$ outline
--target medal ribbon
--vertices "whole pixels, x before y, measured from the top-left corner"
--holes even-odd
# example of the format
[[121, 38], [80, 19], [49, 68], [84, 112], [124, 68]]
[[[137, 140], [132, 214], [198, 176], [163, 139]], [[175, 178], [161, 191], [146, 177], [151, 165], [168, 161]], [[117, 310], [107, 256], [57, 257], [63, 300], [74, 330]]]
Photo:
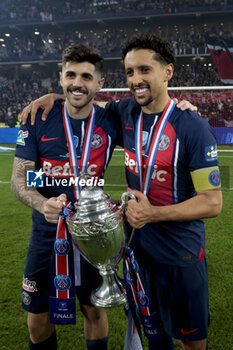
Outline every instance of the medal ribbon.
[[143, 111], [139, 114], [136, 121], [135, 140], [135, 144], [136, 156], [138, 167], [139, 178], [140, 188], [141, 192], [147, 195], [149, 191], [150, 185], [156, 157], [161, 138], [166, 125], [173, 111], [176, 103], [172, 100], [170, 98], [157, 125], [158, 133], [154, 132], [153, 138], [149, 150], [149, 154], [147, 159], [145, 162], [145, 169], [143, 168], [142, 151], [142, 142], [143, 120]]
[[[143, 324], [144, 333], [148, 339], [155, 341], [160, 339], [161, 335], [158, 316], [148, 295], [146, 295], [143, 285], [143, 277], [140, 272], [139, 267], [132, 250], [128, 246], [125, 250], [124, 270], [125, 278], [127, 283], [126, 286], [127, 295], [131, 310], [135, 310], [132, 314], [139, 336], [140, 334], [140, 322]], [[146, 195], [148, 194], [158, 148], [166, 125], [175, 107], [175, 102], [170, 99], [169, 100], [156, 127], [152, 140], [149, 150], [149, 155], [145, 162], [145, 169], [143, 168], [142, 147], [143, 119], [143, 112], [141, 111], [136, 120], [135, 135], [135, 149], [138, 168], [140, 191]]]
[[[65, 224], [65, 218], [69, 216], [70, 211], [71, 211], [67, 205], [63, 210], [62, 214], [59, 217], [57, 228], [56, 239], [55, 244], [60, 242], [60, 246], [59, 246], [55, 248], [56, 255], [55, 256], [55, 266], [56, 276], [60, 275], [61, 276], [69, 276], [69, 266], [68, 255], [69, 249], [66, 250], [64, 244], [62, 244], [62, 242], [68, 245], [69, 247], [68, 235], [67, 228]], [[62, 299], [69, 298], [69, 289], [63, 291], [62, 289], [56, 289], [56, 297]], [[61, 280], [60, 285], [64, 284], [64, 280]]]
[[144, 333], [148, 339], [155, 340], [160, 339], [161, 335], [159, 324], [158, 316], [154, 309], [151, 301], [149, 295], [147, 295], [143, 286], [143, 276], [141, 275], [138, 263], [135, 258], [134, 253], [130, 248], [125, 248], [125, 259], [124, 261], [125, 267], [124, 271], [125, 279], [127, 283], [126, 287], [127, 295], [131, 310], [136, 309], [133, 313], [134, 322], [140, 336], [141, 332], [140, 331], [140, 321], [143, 325]]
[[[75, 287], [73, 251], [69, 249], [72, 244], [70, 236], [66, 224], [66, 218], [69, 217], [72, 206], [69, 202], [63, 209], [58, 221], [56, 239], [54, 246], [54, 251], [52, 259], [51, 274], [56, 276], [49, 279], [52, 281], [50, 288], [51, 289], [50, 304], [50, 322], [57, 324], [75, 324], [76, 320], [75, 311]], [[72, 174], [75, 178], [75, 179], [79, 177], [79, 170], [76, 150], [72, 128], [66, 104], [65, 102], [62, 110], [63, 122], [69, 153], [70, 165], [72, 170]], [[88, 164], [92, 139], [95, 120], [95, 108], [93, 106], [89, 117], [86, 130], [81, 158], [81, 171], [86, 173]], [[76, 187], [76, 182], [74, 181], [73, 187], [75, 199], [78, 200], [81, 189], [78, 181]]]
[[75, 305], [75, 286], [73, 282], [74, 278], [73, 251], [69, 249], [72, 245], [70, 236], [66, 224], [66, 218], [68, 218], [73, 207], [71, 202], [67, 202], [62, 212], [59, 217], [53, 254], [51, 259], [50, 276], [50, 298], [49, 302], [50, 308], [50, 323], [55, 324], [76, 324]]
[[[71, 169], [73, 169], [73, 174], [74, 178], [79, 178], [79, 170], [76, 150], [73, 133], [69, 116], [67, 109], [66, 102], [63, 107], [63, 123], [68, 146], [69, 154]], [[83, 148], [81, 158], [81, 172], [87, 173], [87, 169], [90, 152], [93, 133], [94, 126], [95, 122], [95, 109], [93, 105], [88, 121], [86, 129]], [[75, 199], [78, 200], [81, 189], [78, 181], [78, 185], [77, 188], [74, 182], [73, 186]]]

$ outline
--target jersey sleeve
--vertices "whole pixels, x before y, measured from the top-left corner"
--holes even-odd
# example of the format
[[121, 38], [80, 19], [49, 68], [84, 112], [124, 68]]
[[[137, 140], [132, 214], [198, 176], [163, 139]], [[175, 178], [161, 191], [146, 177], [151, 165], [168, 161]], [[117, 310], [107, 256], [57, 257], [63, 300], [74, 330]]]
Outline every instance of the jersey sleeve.
[[217, 150], [217, 142], [215, 133], [212, 127], [201, 117], [197, 116], [198, 117], [194, 117], [192, 126], [187, 133], [188, 154], [189, 164], [189, 169], [195, 190], [200, 191], [213, 189], [217, 189], [221, 187], [221, 182], [219, 169], [218, 165]]
[[15, 156], [21, 158], [33, 161], [37, 161], [37, 153], [36, 132], [36, 126], [31, 126], [31, 119], [29, 115], [26, 125], [21, 125], [18, 134], [16, 144], [16, 149]]
[[105, 109], [111, 114], [120, 119], [121, 115], [120, 110], [121, 112], [121, 101], [119, 100], [115, 101], [111, 101], [106, 104]]
[[106, 106], [105, 105], [105, 110], [113, 117], [111, 118], [115, 118], [116, 122], [117, 123], [119, 132], [117, 136], [117, 140], [116, 142], [119, 146], [123, 147], [123, 141], [122, 124], [121, 119], [123, 116], [122, 110], [123, 106], [124, 103], [126, 99], [122, 100], [108, 102]]

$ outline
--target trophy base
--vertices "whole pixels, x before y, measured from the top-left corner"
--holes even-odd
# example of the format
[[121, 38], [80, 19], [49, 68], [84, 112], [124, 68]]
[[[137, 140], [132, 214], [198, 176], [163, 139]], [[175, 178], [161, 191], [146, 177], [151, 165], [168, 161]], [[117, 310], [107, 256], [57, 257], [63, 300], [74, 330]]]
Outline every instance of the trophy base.
[[116, 273], [112, 274], [113, 273], [109, 274], [101, 274], [103, 278], [103, 282], [101, 286], [94, 291], [91, 295], [91, 302], [97, 307], [105, 308], [109, 308], [124, 305], [127, 301], [126, 293], [122, 283]]

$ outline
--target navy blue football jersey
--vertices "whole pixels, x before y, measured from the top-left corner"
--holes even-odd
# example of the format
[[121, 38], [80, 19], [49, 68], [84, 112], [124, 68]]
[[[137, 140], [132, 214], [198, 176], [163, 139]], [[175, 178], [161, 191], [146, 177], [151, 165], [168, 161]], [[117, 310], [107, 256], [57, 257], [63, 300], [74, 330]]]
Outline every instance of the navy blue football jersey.
[[[196, 191], [220, 188], [220, 177], [218, 167], [216, 137], [208, 122], [195, 113], [188, 111], [182, 111], [175, 107], [163, 132], [154, 164], [148, 196], [150, 203], [157, 206], [176, 204], [186, 200], [196, 195]], [[184, 266], [194, 263], [204, 255], [205, 247], [205, 232], [202, 220], [195, 221], [150, 223], [135, 232], [135, 238], [152, 258], [163, 263]], [[116, 102], [110, 102], [107, 106], [108, 111], [115, 114], [121, 121], [125, 154], [125, 164], [127, 181], [130, 188], [140, 190], [140, 186], [135, 149], [135, 126], [137, 117], [142, 110], [133, 97]], [[146, 164], [153, 135], [158, 132], [157, 126], [162, 114], [144, 114], [143, 121], [142, 150], [143, 166]]]
[[[59, 196], [62, 193], [66, 193], [69, 201], [75, 202], [73, 190], [73, 186], [67, 186], [67, 181], [61, 181], [64, 179], [68, 180], [72, 175], [72, 170], [69, 161], [68, 147], [63, 124], [62, 113], [62, 104], [58, 101], [49, 114], [45, 122], [41, 120], [42, 109], [38, 111], [35, 125], [31, 126], [29, 117], [26, 125], [21, 125], [19, 132], [15, 156], [36, 162], [36, 169], [42, 169], [46, 178], [45, 185], [37, 188], [38, 192], [47, 198]], [[121, 144], [119, 123], [117, 119], [99, 106], [95, 105], [96, 114], [90, 153], [87, 169], [87, 173], [92, 177], [97, 178], [102, 178], [106, 167], [111, 157], [113, 150], [116, 144]], [[82, 119], [76, 119], [70, 118], [76, 148], [78, 165], [80, 164], [85, 134], [88, 118]], [[35, 216], [40, 217], [39, 212]]]

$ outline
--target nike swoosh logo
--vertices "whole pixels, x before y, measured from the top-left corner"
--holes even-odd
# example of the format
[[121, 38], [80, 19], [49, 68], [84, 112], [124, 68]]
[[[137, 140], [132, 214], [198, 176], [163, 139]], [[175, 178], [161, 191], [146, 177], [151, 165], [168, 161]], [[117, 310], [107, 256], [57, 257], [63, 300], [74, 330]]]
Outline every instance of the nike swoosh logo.
[[185, 331], [182, 327], [181, 332], [184, 336], [185, 335], [190, 334], [195, 332], [200, 328], [192, 329], [194, 330]]
[[41, 138], [41, 141], [44, 142], [55, 140], [60, 138], [59, 137], [51, 138], [45, 138], [45, 136], [44, 134]]
[[134, 130], [134, 128], [129, 127], [128, 122], [125, 127], [126, 130]]

